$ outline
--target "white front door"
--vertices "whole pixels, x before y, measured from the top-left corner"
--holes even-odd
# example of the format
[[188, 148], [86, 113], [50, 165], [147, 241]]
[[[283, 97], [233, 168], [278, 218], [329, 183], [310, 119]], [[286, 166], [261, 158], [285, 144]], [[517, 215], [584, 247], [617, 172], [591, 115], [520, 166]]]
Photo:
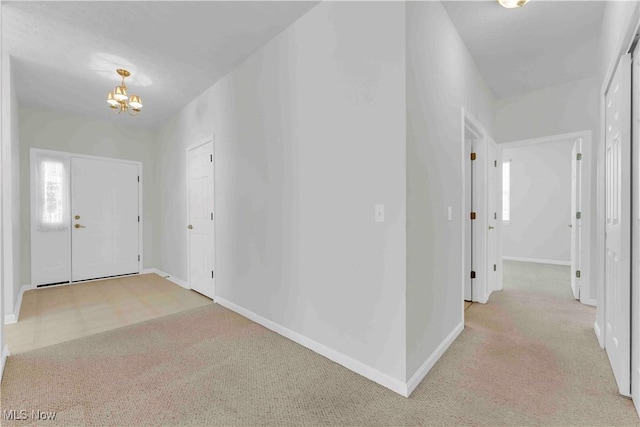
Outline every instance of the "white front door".
[[213, 152], [213, 141], [206, 143], [187, 150], [188, 190], [188, 270], [190, 288], [211, 298], [214, 297], [215, 274], [214, 267], [214, 171]]
[[574, 143], [572, 151], [572, 176], [571, 199], [571, 209], [569, 225], [571, 228], [571, 288], [575, 299], [580, 299], [580, 278], [578, 277], [580, 269], [580, 250], [581, 228], [581, 209], [581, 159], [582, 141], [579, 137]]
[[630, 78], [631, 64], [630, 56], [626, 55], [621, 59], [605, 97], [605, 130], [606, 134], [605, 145], [606, 154], [605, 161], [605, 205], [606, 209], [605, 266], [605, 346], [616, 380], [620, 394], [630, 396], [630, 288], [630, 227], [631, 223], [630, 212], [630, 158], [630, 102], [631, 82]]
[[138, 207], [138, 168], [136, 164], [84, 158], [71, 158], [71, 165], [72, 280], [76, 281], [127, 274], [139, 272], [138, 228], [139, 224]]

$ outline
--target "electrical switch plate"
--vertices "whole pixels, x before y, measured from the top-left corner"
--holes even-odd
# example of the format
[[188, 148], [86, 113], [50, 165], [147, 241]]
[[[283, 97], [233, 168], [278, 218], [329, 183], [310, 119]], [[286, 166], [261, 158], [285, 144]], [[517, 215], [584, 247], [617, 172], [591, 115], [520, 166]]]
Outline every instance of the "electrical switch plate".
[[376, 205], [375, 206], [375, 222], [384, 222], [385, 216], [384, 209], [384, 205], [378, 204]]

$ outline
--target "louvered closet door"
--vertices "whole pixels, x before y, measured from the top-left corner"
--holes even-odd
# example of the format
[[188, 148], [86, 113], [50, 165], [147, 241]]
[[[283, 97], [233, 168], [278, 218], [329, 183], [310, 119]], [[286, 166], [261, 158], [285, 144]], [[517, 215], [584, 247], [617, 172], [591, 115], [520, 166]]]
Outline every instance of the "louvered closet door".
[[630, 172], [630, 128], [631, 58], [627, 55], [621, 59], [605, 97], [605, 124], [606, 128], [605, 151], [605, 197], [606, 219], [605, 296], [605, 347], [621, 394], [630, 396], [630, 266], [630, 211], [630, 187], [631, 183]]

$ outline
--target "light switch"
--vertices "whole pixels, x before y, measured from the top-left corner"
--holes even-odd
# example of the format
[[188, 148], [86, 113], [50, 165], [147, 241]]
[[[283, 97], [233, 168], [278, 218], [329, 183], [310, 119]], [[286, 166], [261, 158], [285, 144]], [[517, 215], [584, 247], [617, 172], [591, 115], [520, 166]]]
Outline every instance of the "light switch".
[[452, 221], [452, 208], [450, 205], [447, 210], [447, 213], [448, 221]]
[[385, 217], [384, 210], [384, 205], [378, 204], [376, 204], [375, 207], [375, 222], [384, 222], [384, 215]]

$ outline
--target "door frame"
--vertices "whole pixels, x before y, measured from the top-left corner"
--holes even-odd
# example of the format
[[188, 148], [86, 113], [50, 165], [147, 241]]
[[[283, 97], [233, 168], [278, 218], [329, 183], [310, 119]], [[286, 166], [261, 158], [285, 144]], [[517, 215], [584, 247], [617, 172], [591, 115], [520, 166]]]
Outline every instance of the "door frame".
[[[463, 107], [461, 111], [461, 205], [460, 210], [461, 220], [461, 245], [463, 253], [466, 249], [467, 238], [465, 224], [469, 219], [469, 212], [466, 212], [466, 201], [467, 197], [465, 185], [467, 176], [466, 166], [468, 153], [466, 153], [465, 135], [467, 127], [478, 136], [477, 161], [480, 166], [476, 166], [473, 185], [473, 193], [477, 195], [480, 202], [475, 211], [486, 214], [488, 207], [486, 185], [488, 178], [487, 145], [490, 138], [486, 129], [478, 120]], [[472, 302], [487, 303], [492, 290], [487, 288], [487, 264], [486, 260], [487, 236], [489, 223], [487, 215], [479, 215], [476, 226], [473, 230], [473, 247], [478, 249], [473, 252], [478, 254], [480, 258], [476, 266], [481, 265], [483, 269], [477, 269], [472, 295]], [[465, 282], [470, 272], [466, 269], [466, 254], [461, 259], [461, 280], [462, 294], [464, 297]], [[464, 317], [464, 309], [463, 298], [460, 299]]]
[[[33, 214], [35, 207], [36, 199], [35, 201], [36, 193], [34, 189], [35, 182], [34, 178], [33, 161], [37, 153], [48, 154], [53, 154], [62, 157], [66, 157], [71, 165], [71, 158], [79, 158], [131, 164], [137, 166], [139, 175], [138, 190], [138, 210], [140, 218], [138, 229], [138, 244], [140, 259], [138, 262], [139, 274], [143, 274], [144, 259], [143, 234], [144, 226], [143, 203], [143, 165], [141, 161], [122, 159], [68, 152], [46, 149], [34, 148], [30, 148], [29, 173], [29, 181], [30, 201], [29, 208], [30, 212], [29, 219], [29, 235], [30, 245], [33, 245], [33, 237], [32, 233], [33, 225]], [[103, 278], [72, 282], [72, 266], [70, 262], [69, 278], [69, 282], [50, 286], [64, 286], [69, 284], [85, 282], [93, 280], [102, 280]], [[31, 249], [29, 252], [30, 265], [31, 263]], [[71, 228], [71, 215], [68, 222]], [[30, 271], [30, 275], [33, 268], [31, 264]], [[68, 173], [70, 178], [71, 171], [69, 169]], [[68, 237], [71, 241], [71, 232]], [[31, 288], [32, 284], [27, 286]], [[69, 186], [71, 184], [69, 179]]]
[[[216, 296], [216, 281], [218, 274], [216, 268], [217, 264], [216, 237], [216, 230], [217, 216], [215, 200], [216, 193], [215, 188], [215, 164], [216, 160], [215, 149], [215, 134], [202, 139], [186, 147], [185, 154], [186, 198], [186, 222], [188, 223], [190, 219], [189, 194], [189, 163], [188, 158], [189, 152], [206, 144], [211, 143], [213, 160], [211, 163], [213, 183], [213, 217], [211, 246], [213, 246], [213, 269], [214, 273], [213, 282], [213, 291], [211, 295], [205, 295], [215, 301]], [[187, 248], [186, 271], [186, 283], [188, 288], [194, 290], [191, 286], [191, 273], [190, 266], [191, 258], [190, 235], [189, 230], [185, 227], [186, 244]]]
[[578, 265], [582, 265], [581, 274], [581, 293], [580, 301], [584, 304], [596, 307], [597, 303], [596, 295], [592, 295], [591, 285], [593, 276], [590, 265], [591, 249], [591, 237], [592, 217], [597, 221], [597, 216], [593, 213], [591, 208], [592, 175], [594, 156], [595, 152], [592, 148], [592, 132], [588, 130], [579, 131], [537, 138], [516, 141], [497, 144], [500, 151], [499, 157], [504, 161], [503, 150], [537, 144], [551, 142], [559, 140], [582, 139], [582, 162], [581, 182], [580, 187], [581, 192], [582, 218], [582, 235], [580, 245], [580, 258]]

